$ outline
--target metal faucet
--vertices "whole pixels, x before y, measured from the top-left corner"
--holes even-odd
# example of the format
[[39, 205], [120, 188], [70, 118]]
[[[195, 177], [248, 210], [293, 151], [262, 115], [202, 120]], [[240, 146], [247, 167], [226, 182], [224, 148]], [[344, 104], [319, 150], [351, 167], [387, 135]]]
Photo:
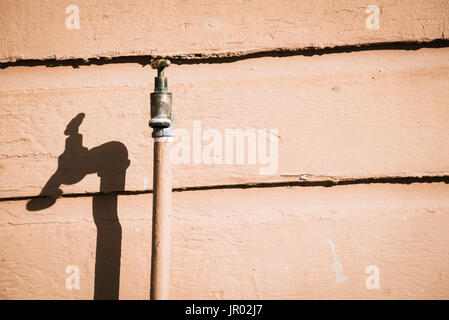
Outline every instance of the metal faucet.
[[166, 59], [160, 59], [151, 63], [152, 68], [158, 70], [158, 74], [155, 80], [154, 92], [150, 94], [151, 104], [151, 118], [148, 126], [153, 127], [152, 138], [165, 137], [173, 137], [175, 136], [173, 124], [174, 114], [172, 107], [172, 94], [168, 92], [167, 79], [164, 74], [164, 69], [172, 64]]

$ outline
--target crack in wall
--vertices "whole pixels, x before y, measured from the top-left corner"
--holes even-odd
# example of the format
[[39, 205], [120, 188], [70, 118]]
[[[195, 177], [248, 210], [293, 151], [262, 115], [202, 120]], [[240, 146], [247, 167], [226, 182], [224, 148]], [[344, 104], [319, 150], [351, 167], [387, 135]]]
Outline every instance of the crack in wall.
[[[423, 176], [393, 177], [377, 177], [367, 178], [345, 179], [335, 179], [308, 181], [308, 180], [275, 182], [252, 183], [250, 182], [241, 184], [219, 185], [184, 187], [172, 188], [172, 192], [198, 191], [224, 189], [239, 189], [262, 188], [289, 187], [330, 187], [363, 184], [401, 184], [424, 183], [442, 183], [449, 184], [449, 175], [444, 175], [442, 176]], [[67, 194], [62, 194], [60, 198], [67, 198], [90, 197], [103, 194], [132, 195], [152, 194], [153, 190], [130, 190], [126, 191], [113, 191], [108, 193], [100, 192], [73, 193]], [[18, 201], [42, 198], [46, 196], [35, 195], [37, 196], [25, 196], [0, 198], [0, 202], [11, 201]]]
[[18, 59], [14, 61], [6, 62], [0, 62], [0, 69], [17, 66], [26, 66], [30, 67], [37, 66], [55, 67], [64, 66], [71, 66], [76, 69], [81, 66], [100, 65], [120, 63], [136, 63], [144, 66], [149, 65], [152, 60], [163, 57], [170, 59], [173, 64], [185, 65], [186, 64], [213, 64], [230, 63], [242, 60], [265, 57], [311, 56], [328, 54], [357, 52], [364, 51], [387, 50], [417, 50], [423, 48], [442, 48], [449, 47], [449, 39], [441, 39], [421, 42], [413, 41], [387, 42], [372, 43], [321, 48], [312, 47], [302, 48], [275, 48], [263, 51], [254, 51], [213, 53], [209, 54], [199, 53], [166, 56], [154, 55], [145, 55], [105, 57], [57, 59]]

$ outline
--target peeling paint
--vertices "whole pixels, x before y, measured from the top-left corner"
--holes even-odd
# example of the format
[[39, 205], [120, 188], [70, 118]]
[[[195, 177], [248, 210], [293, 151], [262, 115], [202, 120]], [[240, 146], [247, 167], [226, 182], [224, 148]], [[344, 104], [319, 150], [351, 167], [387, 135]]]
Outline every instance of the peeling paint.
[[330, 246], [333, 257], [332, 269], [335, 271], [336, 275], [336, 282], [338, 283], [347, 281], [347, 277], [344, 275], [343, 271], [343, 267], [339, 260], [338, 259], [337, 254], [336, 256], [335, 246], [331, 239], [328, 239], [327, 242]]

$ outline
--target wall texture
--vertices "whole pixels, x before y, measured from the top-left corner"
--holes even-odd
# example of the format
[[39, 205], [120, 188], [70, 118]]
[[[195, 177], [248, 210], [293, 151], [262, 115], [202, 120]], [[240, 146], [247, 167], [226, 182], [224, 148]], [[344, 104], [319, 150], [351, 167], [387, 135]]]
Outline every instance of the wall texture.
[[[149, 126], [149, 97], [155, 73], [147, 63], [156, 56], [168, 56], [174, 63], [166, 72], [174, 99], [179, 146], [189, 146], [186, 157], [174, 164], [174, 180], [170, 296], [175, 299], [272, 299], [449, 298], [449, 44], [449, 5], [445, 0], [311, 1], [168, 1], [150, 4], [146, 1], [5, 1], [0, 2], [0, 258], [0, 299], [92, 299], [95, 293], [106, 298], [148, 299], [150, 283], [152, 180], [152, 141]], [[244, 162], [226, 162], [225, 132], [231, 128], [266, 133], [256, 142], [272, 152], [274, 162], [263, 162], [259, 148], [252, 164], [250, 143], [247, 139]], [[223, 163], [207, 163], [204, 154], [212, 133], [221, 140]], [[66, 21], [74, 13], [65, 9], [72, 4], [79, 8], [79, 29], [68, 29]], [[61, 193], [56, 201], [40, 197], [43, 192], [54, 192], [60, 184]], [[378, 7], [379, 28], [370, 28], [369, 17], [376, 12]], [[80, 271], [79, 287], [73, 285], [73, 267]], [[373, 285], [373, 270], [377, 270], [378, 285]]]

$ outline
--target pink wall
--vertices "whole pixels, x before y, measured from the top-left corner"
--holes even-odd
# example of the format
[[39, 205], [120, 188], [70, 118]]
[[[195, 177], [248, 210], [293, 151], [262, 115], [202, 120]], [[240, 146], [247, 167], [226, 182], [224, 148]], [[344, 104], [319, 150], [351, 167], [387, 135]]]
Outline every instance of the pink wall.
[[[443, 36], [449, 34], [449, 6], [442, 0], [378, 1], [379, 29], [369, 17], [377, 14], [368, 1], [339, 0], [306, 2], [284, 1], [278, 6], [271, 1], [250, 1], [237, 4], [217, 1], [163, 1], [149, 7], [145, 1], [58, 1], [1, 1], [0, 7], [0, 116], [0, 299], [93, 299], [95, 290], [110, 298], [148, 299], [150, 287], [152, 180], [153, 143], [149, 126], [149, 97], [155, 73], [147, 63], [155, 56], [167, 56], [175, 63], [166, 70], [174, 100], [178, 139], [175, 143], [174, 165], [170, 297], [174, 299], [393, 299], [448, 299], [449, 285], [449, 47]], [[241, 130], [256, 140], [246, 141], [242, 164], [235, 157], [227, 164], [226, 134], [231, 130]], [[63, 195], [53, 204], [37, 198], [58, 166], [63, 169], [44, 190], [59, 186]], [[79, 29], [74, 26], [74, 11], [65, 11], [73, 3], [79, 8]], [[67, 125], [81, 112], [85, 117], [66, 133]], [[209, 155], [212, 146], [222, 154]], [[372, 46], [359, 51], [360, 44]], [[240, 150], [233, 144], [234, 155]]]

